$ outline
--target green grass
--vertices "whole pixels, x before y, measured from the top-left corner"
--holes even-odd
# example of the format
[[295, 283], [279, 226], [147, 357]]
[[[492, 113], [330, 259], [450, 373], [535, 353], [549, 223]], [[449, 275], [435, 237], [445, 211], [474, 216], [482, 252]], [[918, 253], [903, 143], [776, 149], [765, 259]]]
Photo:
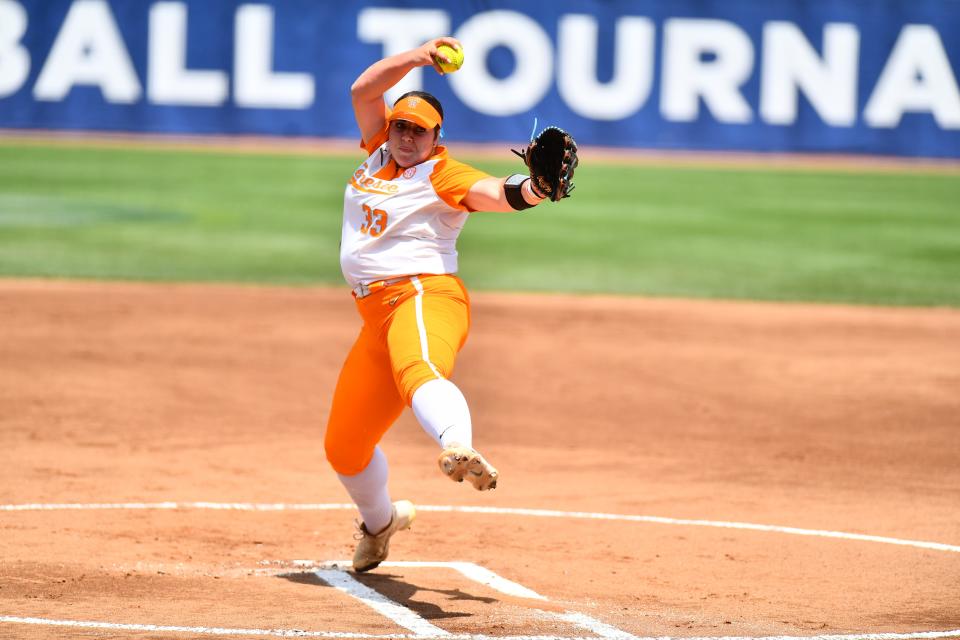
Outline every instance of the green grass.
[[[575, 197], [520, 214], [475, 214], [460, 239], [461, 274], [473, 289], [600, 292], [661, 296], [960, 306], [960, 176], [949, 175], [653, 167], [585, 163], [577, 170]], [[236, 154], [149, 149], [84, 148], [0, 143], [0, 275], [164, 281], [220, 281], [293, 284], [340, 283], [338, 248], [343, 187], [359, 158]], [[475, 165], [502, 176], [519, 170], [506, 154], [504, 162], [477, 161]]]

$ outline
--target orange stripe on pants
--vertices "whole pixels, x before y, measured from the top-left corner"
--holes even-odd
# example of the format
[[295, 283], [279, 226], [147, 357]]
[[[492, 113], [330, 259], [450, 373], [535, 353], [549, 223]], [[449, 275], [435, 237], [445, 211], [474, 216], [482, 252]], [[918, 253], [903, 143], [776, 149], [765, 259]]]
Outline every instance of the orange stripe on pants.
[[440, 377], [447, 378], [452, 374], [456, 356], [466, 339], [469, 327], [469, 298], [460, 279], [452, 275], [422, 275], [385, 287], [374, 287], [374, 293], [356, 301], [364, 325], [345, 362], [336, 386], [325, 438], [326, 456], [334, 470], [343, 475], [356, 475], [368, 465], [378, 442], [412, 400], [414, 392], [425, 382]]

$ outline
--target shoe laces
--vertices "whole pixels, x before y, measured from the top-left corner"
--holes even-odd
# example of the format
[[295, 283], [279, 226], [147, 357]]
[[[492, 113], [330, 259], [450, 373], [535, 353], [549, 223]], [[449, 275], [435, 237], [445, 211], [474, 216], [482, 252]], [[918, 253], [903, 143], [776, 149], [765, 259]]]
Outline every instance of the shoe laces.
[[360, 521], [355, 519], [354, 523], [356, 530], [353, 534], [353, 539], [358, 541], [370, 535], [367, 531], [364, 523]]

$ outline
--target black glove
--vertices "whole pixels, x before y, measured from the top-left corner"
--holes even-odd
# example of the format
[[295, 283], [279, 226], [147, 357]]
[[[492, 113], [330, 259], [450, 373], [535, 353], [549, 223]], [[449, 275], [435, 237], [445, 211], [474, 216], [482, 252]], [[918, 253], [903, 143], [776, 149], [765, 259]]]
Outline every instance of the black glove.
[[570, 134], [560, 128], [551, 126], [545, 129], [531, 141], [530, 145], [522, 151], [512, 150], [516, 155], [522, 158], [529, 170], [533, 190], [536, 195], [556, 201], [569, 196], [574, 187], [573, 182], [574, 171], [578, 164], [577, 147], [576, 143]]

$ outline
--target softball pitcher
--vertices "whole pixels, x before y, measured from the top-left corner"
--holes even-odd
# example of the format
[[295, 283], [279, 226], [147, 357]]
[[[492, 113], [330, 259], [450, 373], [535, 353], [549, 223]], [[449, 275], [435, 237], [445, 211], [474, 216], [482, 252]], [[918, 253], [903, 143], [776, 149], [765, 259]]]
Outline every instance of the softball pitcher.
[[[478, 491], [496, 488], [499, 471], [472, 447], [471, 413], [462, 392], [450, 380], [456, 356], [466, 339], [470, 322], [469, 296], [457, 274], [456, 240], [470, 213], [479, 210], [507, 212], [533, 207], [547, 197], [556, 200], [567, 195], [576, 161], [576, 148], [571, 138], [562, 162], [563, 176], [542, 175], [536, 185], [527, 174], [498, 179], [451, 158], [439, 139], [444, 112], [438, 100], [426, 92], [409, 92], [388, 108], [383, 94], [415, 67], [432, 66], [442, 75], [437, 60], [448, 61], [436, 48], [444, 44], [460, 49], [457, 39], [444, 37], [374, 63], [359, 76], [351, 87], [353, 108], [368, 158], [352, 174], [345, 189], [340, 257], [342, 272], [351, 288], [363, 325], [343, 366], [335, 390], [325, 437], [325, 455], [362, 515], [361, 537], [353, 559], [354, 571], [369, 571], [386, 559], [392, 534], [409, 527], [416, 514], [410, 501], [390, 502], [387, 461], [378, 443], [406, 406], [410, 406], [421, 426], [442, 448], [438, 460], [441, 473], [456, 481], [468, 480]], [[521, 153], [537, 179], [530, 155], [529, 150]]]

